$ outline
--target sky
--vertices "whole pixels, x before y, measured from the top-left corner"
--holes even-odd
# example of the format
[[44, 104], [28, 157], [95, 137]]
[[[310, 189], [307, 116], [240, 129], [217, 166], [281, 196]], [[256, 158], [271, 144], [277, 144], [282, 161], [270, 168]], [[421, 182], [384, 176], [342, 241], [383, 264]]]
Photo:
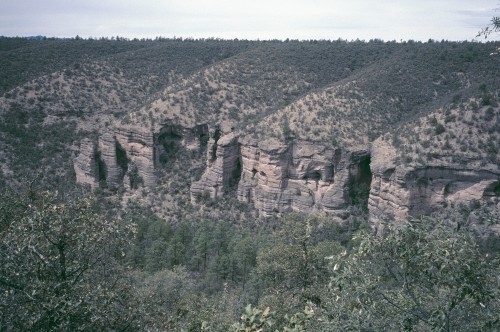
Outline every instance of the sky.
[[[188, 38], [261, 39], [331, 39], [361, 40], [380, 39], [387, 41], [414, 40], [473, 40], [481, 29], [489, 24], [493, 16], [500, 16], [500, 0], [288, 0], [284, 1], [270, 0], [72, 0], [0, 0], [0, 36], [31, 36], [42, 35], [50, 37], [108, 37], [117, 36], [131, 38], [179, 37]], [[488, 40], [500, 40], [500, 33], [490, 36]]]

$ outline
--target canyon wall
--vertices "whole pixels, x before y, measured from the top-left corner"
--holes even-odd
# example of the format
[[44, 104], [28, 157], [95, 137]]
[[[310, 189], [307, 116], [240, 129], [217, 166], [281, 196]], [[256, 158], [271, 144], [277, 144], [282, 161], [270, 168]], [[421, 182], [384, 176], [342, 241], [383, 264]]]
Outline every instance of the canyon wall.
[[358, 177], [359, 169], [356, 164], [362, 156], [368, 156], [367, 150], [354, 153], [308, 141], [295, 140], [286, 144], [272, 139], [259, 141], [246, 136], [239, 137], [229, 134], [217, 140], [211, 137], [209, 143], [207, 169], [199, 181], [193, 183], [191, 187], [192, 202], [195, 202], [202, 197], [217, 198], [231, 190], [235, 191], [238, 200], [252, 204], [265, 216], [269, 216], [277, 212], [296, 211], [311, 213], [316, 211], [337, 212], [345, 211], [350, 202], [349, 191], [349, 179]]
[[81, 141], [80, 146], [80, 152], [78, 156], [74, 161], [74, 167], [76, 175], [76, 182], [79, 183], [89, 185], [92, 189], [97, 188], [99, 184], [98, 163], [95, 146], [93, 142], [90, 139], [86, 138]]
[[[292, 140], [285, 143], [272, 139], [257, 140], [247, 135], [238, 136], [234, 133], [222, 134], [217, 126], [199, 125], [192, 128], [165, 125], [155, 131], [130, 126], [118, 127], [101, 134], [98, 142], [94, 143], [89, 139], [82, 140], [79, 154], [74, 163], [77, 181], [96, 188], [104, 179], [109, 188], [123, 185], [127, 190], [134, 186], [134, 176], [147, 188], [156, 185], [155, 171], [179, 149], [206, 149], [206, 170], [198, 181], [191, 183], [191, 201], [195, 204], [206, 198], [214, 199], [229, 194], [234, 195], [240, 201], [251, 204], [264, 216], [289, 211], [343, 213], [354, 203], [367, 206], [373, 228], [377, 228], [387, 220], [403, 220], [409, 215], [427, 214], [444, 207], [456, 204], [475, 204], [480, 201], [486, 204], [500, 205], [500, 172], [496, 169], [468, 169], [445, 164], [411, 166], [396, 162], [397, 151], [389, 144], [380, 140], [375, 141], [370, 148], [354, 150], [303, 140]], [[364, 189], [369, 195], [362, 195]]]
[[[424, 215], [453, 204], [464, 204], [468, 206], [477, 202], [493, 205], [500, 204], [500, 171], [490, 169], [467, 169], [445, 164], [410, 166], [396, 162], [397, 152], [388, 144], [376, 141], [369, 150], [350, 151], [309, 141], [296, 140], [285, 143], [270, 139], [259, 141], [246, 136], [236, 138], [233, 134], [216, 139], [211, 136], [207, 153], [208, 167], [200, 180], [191, 185], [192, 202], [204, 197], [217, 198], [230, 191], [235, 192], [238, 200], [252, 204], [265, 216], [287, 211], [301, 211], [307, 213], [322, 211], [333, 213], [344, 212], [351, 203], [358, 203], [367, 206], [374, 229], [385, 220], [402, 220], [411, 215]], [[368, 197], [361, 195], [365, 188], [370, 191]], [[356, 200], [359, 192], [359, 199], [365, 199], [364, 203]]]
[[371, 224], [374, 229], [379, 228], [385, 221], [402, 220], [411, 215], [415, 216], [429, 214], [441, 208], [461, 204], [469, 207], [480, 202], [484, 204], [500, 206], [500, 171], [492, 169], [475, 169], [459, 168], [454, 165], [441, 164], [421, 166], [412, 166], [396, 165], [394, 161], [395, 152], [389, 145], [376, 142], [372, 148], [372, 158], [371, 169], [373, 173], [368, 204]]
[[155, 131], [136, 126], [123, 126], [112, 128], [100, 134], [96, 144], [86, 137], [80, 144], [80, 151], [74, 162], [77, 183], [87, 184], [94, 188], [98, 187], [100, 181], [104, 181], [108, 187], [118, 187], [122, 185], [127, 189], [136, 187], [139, 183], [147, 187], [153, 187], [156, 182], [155, 170], [162, 161], [161, 158], [168, 158], [168, 150], [178, 144], [184, 148], [191, 149], [198, 149], [203, 143], [207, 131], [206, 126], [197, 126], [193, 128], [182, 128], [178, 126], [166, 125]]

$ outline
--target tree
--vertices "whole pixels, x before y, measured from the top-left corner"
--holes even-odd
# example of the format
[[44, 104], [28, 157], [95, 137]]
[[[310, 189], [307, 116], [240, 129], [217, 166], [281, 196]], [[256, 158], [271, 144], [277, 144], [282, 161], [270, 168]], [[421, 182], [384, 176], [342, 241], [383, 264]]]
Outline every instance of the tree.
[[[496, 16], [495, 16], [493, 17], [492, 17], [490, 25], [489, 25], [484, 28], [478, 33], [477, 37], [484, 36], [482, 37], [487, 38], [493, 33], [495, 33], [500, 31], [500, 17]], [[500, 8], [497, 8], [497, 10], [500, 9]]]
[[458, 230], [427, 218], [423, 218], [395, 226], [384, 236], [361, 235], [361, 245], [350, 255], [345, 252], [332, 258], [331, 294], [327, 312], [329, 318], [328, 330], [362, 330], [366, 331], [387, 330], [482, 331], [491, 329], [499, 324], [498, 312], [500, 307], [498, 298], [499, 280], [498, 260], [490, 261], [480, 251], [471, 232], [464, 227]]
[[[476, 37], [481, 37], [481, 36], [487, 39], [491, 34], [500, 32], [500, 18], [499, 16], [496, 16], [492, 17], [490, 25], [487, 26], [480, 31]], [[499, 54], [500, 52], [500, 47], [497, 47], [495, 52], [492, 53], [492, 55]], [[500, 11], [500, 7], [496, 9]]]
[[239, 277], [241, 277], [242, 287], [244, 289], [250, 273], [251, 269], [255, 266], [258, 246], [255, 242], [255, 239], [247, 234], [244, 234], [239, 236], [234, 236], [230, 243], [231, 261], [231, 273], [233, 281]]
[[194, 250], [193, 261], [193, 265], [195, 266], [196, 270], [205, 272], [207, 268], [209, 258], [211, 250], [212, 226], [209, 221], [203, 220], [198, 226], [194, 236], [193, 245]]
[[109, 222], [97, 213], [92, 199], [84, 198], [62, 202], [55, 193], [29, 191], [19, 195], [11, 191], [0, 194], [0, 330], [45, 331], [55, 331], [104, 330], [111, 329], [134, 330], [134, 316], [129, 307], [131, 301], [129, 287], [115, 258], [121, 257], [125, 243], [124, 238], [129, 237], [132, 229], [117, 222]]
[[322, 303], [325, 288], [329, 281], [328, 262], [325, 258], [342, 251], [343, 247], [337, 242], [323, 237], [327, 221], [317, 217], [308, 216], [298, 213], [291, 213], [282, 217], [283, 224], [274, 243], [258, 252], [257, 258], [256, 275], [258, 279], [258, 285], [263, 291], [259, 304], [277, 311], [277, 326], [283, 326], [285, 314], [297, 311], [309, 302], [316, 304]]
[[277, 235], [277, 241], [272, 245], [260, 251], [257, 258], [257, 270], [262, 279], [268, 283], [273, 289], [280, 288], [287, 290], [295, 289], [297, 291], [306, 289], [318, 280], [324, 280], [328, 273], [324, 258], [339, 251], [341, 247], [337, 242], [320, 239], [319, 236], [322, 231], [319, 218], [315, 217], [308, 217], [300, 213], [291, 213], [283, 217], [283, 226]]

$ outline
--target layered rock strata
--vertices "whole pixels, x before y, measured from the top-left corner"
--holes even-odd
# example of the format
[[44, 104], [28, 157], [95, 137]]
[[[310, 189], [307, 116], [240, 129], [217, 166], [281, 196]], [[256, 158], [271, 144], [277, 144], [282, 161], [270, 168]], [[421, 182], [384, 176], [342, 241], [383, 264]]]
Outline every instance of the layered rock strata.
[[456, 168], [451, 165], [408, 166], [394, 165], [394, 154], [387, 145], [383, 146], [379, 144], [372, 149], [372, 168], [373, 176], [368, 203], [371, 223], [376, 230], [385, 221], [405, 219], [409, 215], [423, 215], [431, 213], [436, 210], [450, 205], [461, 204], [469, 205], [479, 201], [484, 204], [495, 205], [500, 204], [500, 172], [493, 170], [464, 169]]
[[200, 197], [215, 198], [220, 197], [229, 191], [230, 187], [235, 185], [238, 175], [238, 169], [241, 165], [240, 156], [240, 146], [237, 137], [233, 134], [226, 135], [219, 139], [217, 129], [210, 130], [210, 137], [207, 148], [207, 168], [200, 181], [193, 182], [191, 186], [192, 199], [193, 201]]
[[116, 141], [125, 152], [129, 162], [137, 167], [138, 175], [143, 181], [145, 186], [152, 186], [156, 183], [155, 178], [154, 170], [155, 172], [154, 151], [155, 149], [153, 135], [151, 131], [136, 127], [129, 126], [131, 127], [121, 127], [114, 131]]
[[103, 176], [105, 179], [108, 186], [112, 187], [116, 187], [121, 183], [124, 173], [122, 169], [118, 164], [117, 158], [116, 143], [116, 139], [113, 132], [107, 132], [99, 137], [99, 142], [98, 146], [100, 154], [101, 161], [102, 161], [105, 174]]
[[74, 165], [76, 176], [76, 180], [78, 183], [90, 185], [92, 189], [97, 188], [99, 184], [98, 163], [94, 144], [90, 139], [86, 138], [81, 141], [80, 146], [80, 152], [77, 158], [75, 158]]
[[[221, 137], [217, 143], [211, 138], [209, 145], [208, 166], [200, 181], [194, 182], [191, 187], [192, 201], [204, 196], [214, 198], [219, 197], [230, 188], [231, 181], [236, 193], [238, 200], [253, 204], [265, 216], [292, 210], [310, 213], [316, 211], [344, 211], [349, 202], [348, 188], [349, 178], [354, 176], [351, 166], [353, 154], [343, 151], [339, 148], [328, 147], [314, 142], [304, 141], [295, 141], [288, 144], [272, 140], [259, 141], [246, 137], [237, 138], [232, 134]], [[216, 144], [216, 156], [210, 155], [210, 147]]]
[[113, 128], [100, 135], [96, 150], [89, 139], [82, 140], [78, 157], [74, 161], [74, 167], [78, 183], [89, 184], [94, 188], [99, 185], [99, 180], [105, 180], [108, 187], [116, 187], [123, 185], [130, 190], [131, 177], [139, 177], [138, 181], [149, 187], [154, 186], [156, 182], [155, 170], [161, 162], [160, 158], [166, 153], [168, 148], [174, 146], [189, 149], [198, 149], [207, 143], [208, 137], [208, 125], [198, 125], [192, 128], [183, 128], [179, 126], [165, 124], [160, 127], [157, 132], [137, 126], [125, 126]]
[[177, 144], [182, 148], [195, 149], [206, 145], [207, 167], [200, 180], [191, 183], [191, 200], [196, 203], [201, 197], [218, 198], [229, 193], [236, 195], [237, 200], [252, 204], [265, 216], [288, 211], [301, 211], [307, 213], [322, 211], [335, 213], [345, 211], [354, 199], [353, 191], [364, 186], [369, 188], [368, 208], [372, 225], [376, 229], [385, 220], [403, 220], [409, 215], [428, 214], [439, 208], [454, 204], [471, 204], [478, 201], [488, 204], [500, 204], [500, 171], [496, 169], [465, 169], [446, 164], [416, 166], [406, 165], [397, 162], [397, 152], [389, 143], [378, 140], [373, 143], [370, 150], [349, 151], [344, 148], [303, 140], [295, 140], [285, 143], [271, 139], [259, 141], [248, 136], [238, 136], [233, 133], [223, 134], [219, 127], [200, 126], [184, 129], [173, 126], [163, 126], [157, 133], [137, 127], [119, 127], [100, 135], [97, 151], [91, 139], [82, 140], [79, 154], [74, 163], [77, 182], [88, 184], [95, 189], [104, 178], [110, 187], [122, 185], [129, 189], [133, 170], [145, 186], [152, 187], [156, 184], [155, 170], [160, 164], [159, 158], [171, 144]]
[[154, 159], [154, 153], [153, 134], [137, 127], [121, 127], [105, 133], [99, 136], [97, 151], [89, 139], [82, 140], [78, 157], [75, 158], [74, 165], [77, 183], [90, 184], [92, 188], [98, 187], [100, 180], [105, 180], [108, 187], [116, 187], [124, 184], [129, 188], [130, 181], [128, 172], [133, 166], [136, 167], [138, 175], [142, 180], [144, 184], [150, 186], [155, 183], [154, 170], [155, 170]]

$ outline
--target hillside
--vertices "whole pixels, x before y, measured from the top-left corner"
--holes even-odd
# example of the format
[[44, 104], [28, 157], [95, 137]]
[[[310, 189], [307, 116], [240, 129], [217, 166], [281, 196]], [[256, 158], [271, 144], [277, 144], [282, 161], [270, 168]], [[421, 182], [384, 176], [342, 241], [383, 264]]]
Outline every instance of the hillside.
[[205, 39], [109, 40], [0, 38], [0, 308], [0, 331], [91, 331], [254, 331], [272, 326], [275, 331], [417, 330], [498, 331], [499, 324], [500, 147], [500, 57], [489, 55], [499, 43], [343, 41], [258, 41]]
[[[399, 168], [407, 170], [433, 166], [492, 172], [493, 178], [499, 174], [498, 144], [498, 57], [489, 56], [495, 44], [437, 42], [421, 43], [318, 41], [307, 42], [192, 40], [127, 41], [121, 40], [63, 40], [29, 41], [4, 38], [0, 49], [5, 56], [1, 65], [7, 73], [16, 69], [16, 75], [4, 76], [2, 104], [2, 177], [7, 183], [32, 175], [32, 168], [44, 174], [45, 182], [56, 187], [80, 181], [105, 189], [124, 187], [124, 201], [139, 198], [165, 219], [180, 207], [205, 195], [216, 198], [235, 190], [239, 200], [254, 205], [261, 214], [268, 215], [289, 210], [343, 212], [353, 201], [352, 193], [367, 185], [376, 167], [367, 168], [377, 147], [385, 146], [384, 151], [392, 150], [393, 160], [384, 160], [384, 165], [377, 165], [379, 172]], [[377, 208], [372, 206], [372, 215], [378, 215]], [[126, 158], [119, 164], [120, 153]], [[495, 188], [492, 197], [499, 197]]]

